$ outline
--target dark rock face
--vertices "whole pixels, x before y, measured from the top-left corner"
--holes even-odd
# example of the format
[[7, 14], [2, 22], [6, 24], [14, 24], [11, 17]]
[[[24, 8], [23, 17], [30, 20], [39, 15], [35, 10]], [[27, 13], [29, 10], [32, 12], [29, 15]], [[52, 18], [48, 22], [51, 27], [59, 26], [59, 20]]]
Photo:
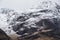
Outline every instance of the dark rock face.
[[33, 28], [28, 29], [30, 28], [23, 28], [23, 30], [18, 30], [17, 34], [22, 35], [24, 35], [26, 33], [31, 34], [29, 33], [33, 33], [37, 31], [37, 29], [32, 27]]
[[[35, 23], [37, 27], [36, 28], [32, 27], [28, 28], [28, 26], [25, 26], [23, 25], [27, 23], [18, 24], [13, 26], [13, 30], [18, 32], [15, 32], [19, 35], [23, 35], [21, 36], [25, 37], [23, 36], [26, 32], [27, 34], [27, 35], [24, 36], [29, 36], [28, 34], [30, 34], [30, 35], [36, 32], [41, 32], [38, 34], [43, 35], [45, 35], [50, 37], [59, 38], [60, 38], [60, 18], [53, 18], [49, 19], [41, 19], [39, 22]], [[44, 30], [48, 30], [51, 29], [50, 31], [42, 32]], [[35, 36], [36, 35], [32, 36], [31, 37], [33, 37], [34, 39]], [[41, 29], [39, 28], [44, 27]], [[15, 27], [15, 28], [14, 29], [14, 27]], [[39, 29], [39, 30], [38, 31], [38, 29]], [[29, 38], [30, 38], [30, 37], [29, 37]]]
[[22, 22], [28, 19], [28, 17], [26, 16], [19, 16], [16, 21], [21, 21]]
[[[51, 37], [55, 37], [60, 38], [60, 30], [59, 32], [60, 28], [60, 19], [56, 18], [51, 18], [53, 19], [43, 19], [39, 22], [36, 24], [40, 26], [43, 26], [43, 29], [40, 30], [46, 30], [53, 29], [50, 31], [46, 32], [42, 32], [41, 34], [50, 36]], [[40, 24], [41, 24], [42, 25], [40, 25]]]
[[28, 34], [36, 32], [38, 30], [35, 28], [29, 28], [31, 29], [27, 28], [22, 29], [24, 30], [18, 30], [17, 34], [22, 35], [24, 35], [26, 32]]
[[38, 12], [43, 12], [47, 13], [48, 12], [53, 12], [51, 10], [45, 9], [46, 10], [42, 10]]
[[0, 28], [0, 40], [11, 40], [9, 36], [2, 30]]
[[26, 23], [20, 23], [22, 24], [17, 24], [12, 26], [14, 31], [16, 31], [23, 27], [23, 25]]
[[45, 30], [45, 28], [52, 29], [56, 27], [56, 26], [53, 19], [43, 19], [37, 23], [35, 23], [39, 26], [43, 26], [44, 28]]
[[24, 19], [24, 16], [21, 16], [17, 18], [17, 21], [25, 21], [27, 19]]

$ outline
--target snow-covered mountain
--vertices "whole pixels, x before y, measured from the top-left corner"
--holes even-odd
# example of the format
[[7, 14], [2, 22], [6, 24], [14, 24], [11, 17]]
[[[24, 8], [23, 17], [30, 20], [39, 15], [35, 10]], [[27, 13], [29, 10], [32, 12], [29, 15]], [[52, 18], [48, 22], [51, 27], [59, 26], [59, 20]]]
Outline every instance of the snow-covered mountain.
[[[44, 19], [48, 19], [54, 23], [55, 20], [53, 19], [56, 18], [57, 19], [57, 23], [60, 18], [60, 14], [59, 9], [60, 11], [60, 5], [59, 5], [56, 3], [50, 2], [52, 1], [46, 1], [48, 2], [45, 1], [40, 3], [42, 4], [40, 5], [38, 5], [37, 8], [32, 8], [30, 9], [26, 12], [22, 13], [22, 15], [21, 15], [18, 17], [17, 17], [15, 22], [12, 27], [13, 27], [13, 29], [17, 34], [22, 35], [28, 35], [33, 33], [39, 30], [40, 29], [46, 28], [44, 27], [41, 28], [41, 25], [40, 27], [37, 25], [35, 24]], [[41, 24], [44, 25], [46, 24]], [[39, 9], [39, 7], [40, 7], [40, 8]], [[42, 7], [42, 8], [41, 9], [41, 7]], [[53, 20], [54, 20], [54, 21], [53, 22]]]
[[[14, 33], [15, 33], [22, 36], [22, 35], [26, 35], [31, 34], [39, 30], [39, 29], [43, 29], [45, 27], [39, 27], [36, 23], [40, 22], [42, 19], [50, 19], [52, 21], [53, 18], [57, 18], [57, 20], [60, 19], [60, 5], [56, 3], [49, 1], [46, 1], [42, 2], [34, 8], [29, 9], [25, 12], [20, 13], [22, 12], [16, 12], [15, 10], [3, 8], [0, 9], [0, 28], [5, 31], [8, 35]], [[53, 20], [53, 22], [54, 22], [54, 21]], [[43, 23], [43, 25], [44, 25], [44, 24]]]

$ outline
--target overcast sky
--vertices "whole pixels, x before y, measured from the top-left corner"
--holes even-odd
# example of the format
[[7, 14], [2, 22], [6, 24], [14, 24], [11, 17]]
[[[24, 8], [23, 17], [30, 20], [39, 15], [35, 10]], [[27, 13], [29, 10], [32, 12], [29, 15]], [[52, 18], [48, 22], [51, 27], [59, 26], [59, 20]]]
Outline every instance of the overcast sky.
[[[21, 9], [19, 10], [25, 10], [25, 8], [29, 8], [33, 7], [33, 6], [38, 4], [40, 2], [38, 1], [43, 1], [41, 0], [0, 0], [0, 7], [5, 8], [17, 9], [17, 10]], [[58, 0], [51, 0], [58, 3], [60, 3], [60, 1]]]

